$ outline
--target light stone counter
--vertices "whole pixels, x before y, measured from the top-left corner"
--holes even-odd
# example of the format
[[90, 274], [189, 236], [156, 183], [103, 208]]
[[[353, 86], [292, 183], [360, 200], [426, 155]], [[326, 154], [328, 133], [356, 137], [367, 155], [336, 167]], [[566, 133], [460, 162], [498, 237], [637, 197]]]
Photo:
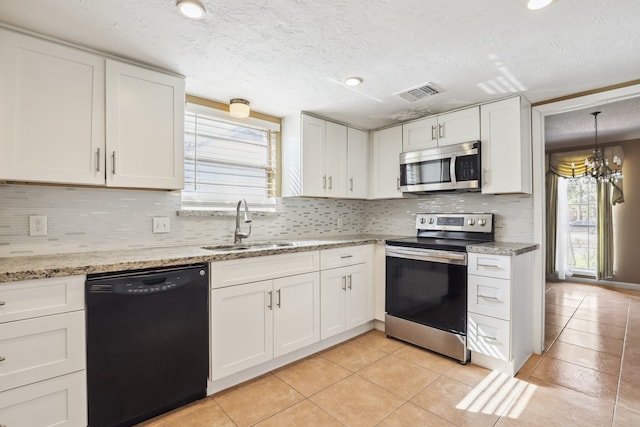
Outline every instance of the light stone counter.
[[527, 243], [493, 242], [492, 242], [488, 243], [484, 243], [471, 245], [466, 245], [467, 252], [494, 255], [515, 256], [539, 249], [539, 244]]
[[[201, 248], [208, 245], [150, 248], [142, 248], [133, 250], [90, 252], [13, 257], [0, 257], [0, 282], [6, 282], [45, 278], [161, 267], [271, 255], [377, 243], [382, 243], [393, 236], [375, 235], [355, 235], [320, 238], [309, 240], [287, 240], [295, 245], [275, 248], [254, 248], [242, 250], [208, 250]], [[246, 241], [250, 245], [258, 242]]]

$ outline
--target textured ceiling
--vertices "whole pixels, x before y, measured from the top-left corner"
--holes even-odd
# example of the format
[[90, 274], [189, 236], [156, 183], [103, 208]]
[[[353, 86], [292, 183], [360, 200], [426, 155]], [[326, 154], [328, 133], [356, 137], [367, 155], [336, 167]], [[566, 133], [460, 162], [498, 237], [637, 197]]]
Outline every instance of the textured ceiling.
[[608, 103], [594, 107], [549, 116], [545, 117], [545, 141], [547, 150], [553, 150], [570, 147], [593, 145], [595, 141], [595, 124], [592, 112], [598, 111], [602, 112], [598, 116], [598, 143], [618, 142], [635, 139], [640, 139], [640, 97]]
[[[189, 93], [225, 102], [234, 97], [247, 98], [255, 110], [280, 116], [302, 109], [370, 130], [410, 118], [444, 111], [521, 92], [533, 102], [640, 78], [640, 0], [557, 0], [543, 10], [528, 11], [525, 0], [208, 0], [202, 0], [208, 12], [204, 21], [190, 21], [179, 15], [174, 0], [0, 0], [0, 18], [2, 22], [160, 67], [185, 75]], [[397, 97], [394, 93], [430, 81], [444, 92], [412, 104]], [[344, 77], [361, 76], [365, 83], [355, 89], [342, 85]]]

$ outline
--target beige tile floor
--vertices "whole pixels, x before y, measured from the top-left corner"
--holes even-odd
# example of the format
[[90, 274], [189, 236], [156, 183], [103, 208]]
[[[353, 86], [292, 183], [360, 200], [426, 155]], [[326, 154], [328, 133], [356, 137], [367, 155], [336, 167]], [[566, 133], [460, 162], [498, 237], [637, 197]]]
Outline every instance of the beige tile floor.
[[471, 364], [464, 366], [452, 360], [384, 336], [379, 331], [372, 331], [357, 338], [233, 388], [219, 393], [145, 423], [144, 427], [199, 426], [495, 426], [640, 426], [640, 293], [572, 283], [547, 283], [546, 324], [545, 354], [532, 356], [514, 379]]

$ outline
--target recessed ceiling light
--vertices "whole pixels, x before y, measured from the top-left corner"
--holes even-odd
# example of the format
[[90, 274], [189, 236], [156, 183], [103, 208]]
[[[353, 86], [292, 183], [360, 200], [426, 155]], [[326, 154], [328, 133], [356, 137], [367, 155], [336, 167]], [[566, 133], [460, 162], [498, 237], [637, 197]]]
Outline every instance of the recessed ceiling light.
[[348, 86], [357, 86], [363, 83], [363, 79], [359, 77], [350, 77], [346, 79], [345, 78], [344, 84]]
[[182, 15], [190, 19], [198, 20], [203, 19], [206, 13], [205, 9], [202, 3], [198, 0], [177, 0], [177, 5]]
[[536, 10], [541, 9], [549, 5], [554, 0], [529, 0], [527, 6], [530, 10]]

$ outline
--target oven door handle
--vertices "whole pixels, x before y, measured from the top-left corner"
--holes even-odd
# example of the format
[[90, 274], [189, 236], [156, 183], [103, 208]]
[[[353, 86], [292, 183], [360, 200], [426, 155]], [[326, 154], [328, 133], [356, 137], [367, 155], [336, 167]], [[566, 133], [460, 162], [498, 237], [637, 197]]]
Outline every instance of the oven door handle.
[[467, 254], [463, 252], [458, 252], [434, 250], [417, 249], [401, 247], [396, 247], [386, 246], [386, 256], [423, 261], [450, 264], [467, 265]]

